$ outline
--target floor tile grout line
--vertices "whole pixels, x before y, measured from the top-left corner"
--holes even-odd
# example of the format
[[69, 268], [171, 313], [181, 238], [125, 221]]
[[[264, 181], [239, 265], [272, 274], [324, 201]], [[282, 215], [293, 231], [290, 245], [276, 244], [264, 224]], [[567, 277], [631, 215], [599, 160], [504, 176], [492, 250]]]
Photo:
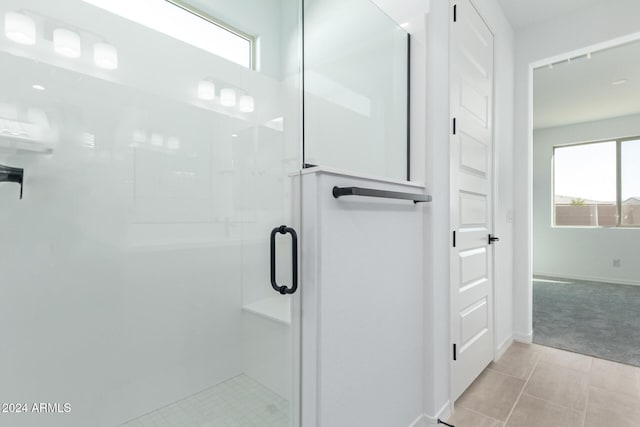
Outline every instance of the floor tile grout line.
[[[626, 366], [633, 368], [637, 371], [636, 372], [640, 371], [640, 367], [633, 365], [629, 365], [622, 363], [594, 357], [592, 359], [591, 368], [589, 374], [589, 385], [588, 383], [589, 393], [591, 388], [594, 388], [605, 391], [622, 395], [631, 397], [636, 399], [640, 397], [640, 389], [635, 393], [631, 393], [624, 391], [620, 389], [613, 390], [609, 388], [598, 385], [592, 383], [593, 371], [594, 366], [597, 360], [604, 361], [602, 362]], [[640, 376], [636, 378], [640, 380]]]
[[614, 390], [610, 388], [605, 387], [589, 383], [588, 386], [589, 388], [593, 388], [604, 391], [633, 398], [638, 399], [640, 398], [640, 391], [637, 393], [631, 393], [623, 391], [619, 389]]
[[544, 402], [561, 409], [569, 410], [573, 412], [577, 412], [582, 413], [586, 411], [586, 408], [585, 410], [581, 410], [566, 406], [562, 404], [557, 403], [557, 402], [545, 399], [541, 397], [537, 396], [525, 392], [522, 394], [530, 398]]
[[523, 394], [525, 389], [537, 367], [542, 356], [542, 353], [538, 353], [538, 356], [530, 373], [522, 387], [522, 388], [507, 417], [504, 423], [504, 426], [507, 427], [509, 421], [515, 409]]
[[592, 377], [593, 371], [594, 359], [592, 356], [588, 374], [587, 395], [585, 403], [585, 410], [583, 416], [583, 418], [582, 427], [585, 427], [586, 423], [586, 419], [588, 408], [589, 401], [589, 397], [591, 393], [591, 387]]
[[585, 405], [585, 409], [581, 410], [564, 404], [561, 404], [555, 401], [546, 399], [542, 397], [527, 393], [528, 392], [523, 392], [523, 395], [525, 395], [528, 397], [536, 399], [560, 408], [567, 409], [571, 411], [578, 412], [585, 412], [586, 410], [586, 402]]
[[492, 368], [490, 366], [486, 369], [503, 375], [523, 381], [526, 381], [526, 379], [508, 373]]
[[[590, 374], [591, 368], [589, 368], [589, 371], [584, 371], [550, 361], [545, 361], [541, 360], [544, 352], [544, 350], [535, 350], [539, 355], [539, 359], [536, 363], [536, 366], [540, 362], [562, 368], [567, 369], [584, 374]], [[510, 374], [491, 367], [490, 364], [486, 369], [520, 380], [527, 380], [521, 377]], [[587, 355], [582, 355], [589, 358], [592, 365], [594, 357]], [[562, 350], [556, 349], [552, 347], [547, 347], [555, 350], [564, 351]], [[578, 354], [577, 352], [573, 354]]]
[[[585, 402], [585, 407], [581, 410], [569, 405], [560, 403], [556, 401], [550, 400], [543, 397], [523, 392], [523, 393], [529, 397], [537, 399], [561, 408], [568, 409], [575, 412], [586, 412], [586, 406], [587, 402]], [[541, 362], [536, 364], [536, 368], [539, 367], [540, 363], [548, 365], [552, 365], [558, 368], [571, 371], [580, 375], [586, 377], [587, 395], [588, 393], [588, 389], [590, 386], [590, 375], [591, 369], [587, 372], [570, 368], [568, 367], [550, 362], [539, 360]]]
[[551, 365], [555, 367], [561, 368], [564, 370], [572, 371], [575, 373], [583, 374], [586, 375], [590, 375], [591, 370], [590, 367], [588, 371], [586, 371], [574, 368], [570, 366], [567, 366], [550, 361], [545, 361], [541, 360], [540, 362], [546, 365]]
[[587, 393], [585, 403], [585, 409], [583, 415], [582, 423], [582, 427], [585, 427], [586, 421], [587, 409], [588, 411], [589, 398], [591, 391], [589, 385], [587, 388]]
[[467, 407], [463, 405], [457, 405], [466, 410], [475, 414], [480, 415], [485, 418], [487, 418], [498, 423], [503, 423], [505, 422], [498, 419], [483, 413], [477, 410]]
[[[584, 355], [590, 359], [590, 366], [588, 371], [584, 371], [579, 369], [576, 369], [563, 365], [549, 361], [542, 360], [544, 351], [539, 352], [539, 357], [535, 365], [534, 369], [538, 367], [541, 363], [544, 364], [549, 365], [566, 370], [572, 371], [575, 373], [583, 375], [587, 377], [587, 388], [591, 387], [591, 367], [593, 364], [593, 357]], [[582, 410], [553, 401], [546, 399], [543, 397], [537, 396], [523, 392], [527, 396], [546, 402], [559, 407], [573, 411], [586, 413], [586, 401], [585, 404], [585, 408]], [[491, 370], [494, 372], [520, 380], [524, 379], [489, 367], [487, 369]], [[526, 380], [525, 388], [529, 381], [530, 375]], [[600, 389], [602, 387], [593, 386]], [[622, 392], [621, 392], [621, 394], [627, 394]]]
[[[121, 427], [127, 427], [136, 425], [143, 426], [168, 426], [173, 423], [169, 419], [175, 416], [175, 412], [168, 409], [172, 407], [181, 411], [180, 418], [188, 414], [189, 420], [207, 421], [212, 414], [207, 408], [217, 409], [224, 409], [222, 405], [227, 405], [235, 401], [234, 407], [228, 407], [220, 414], [230, 416], [235, 419], [237, 415], [239, 421], [251, 421], [246, 415], [234, 412], [248, 405], [249, 414], [254, 417], [258, 415], [264, 415], [262, 409], [257, 411], [257, 407], [270, 402], [277, 409], [283, 404], [288, 402], [276, 393], [244, 374], [231, 378], [189, 397], [129, 421]], [[231, 393], [234, 397], [219, 402], [217, 398], [211, 401], [205, 396], [217, 388], [219, 392]], [[264, 422], [252, 425], [267, 427], [279, 426], [282, 421], [273, 419], [266, 425]], [[280, 416], [284, 422], [284, 417], [285, 411]], [[241, 399], [249, 397], [248, 401]], [[240, 399], [238, 393], [243, 394]], [[268, 396], [263, 391], [268, 391]], [[272, 424], [271, 421], [275, 422], [278, 424]], [[224, 383], [225, 387], [220, 388]]]
[[[504, 427], [513, 420], [513, 414], [523, 396], [542, 402], [544, 402], [554, 407], [570, 411], [578, 416], [579, 426], [586, 427], [587, 410], [591, 401], [590, 395], [592, 390], [601, 390], [618, 394], [622, 396], [635, 398], [639, 397], [635, 393], [617, 390], [612, 390], [605, 386], [596, 385], [592, 384], [592, 379], [595, 363], [601, 360], [606, 363], [615, 364], [626, 366], [633, 368], [634, 375], [640, 382], [640, 371], [637, 367], [610, 361], [587, 355], [582, 355], [587, 358], [588, 365], [581, 369], [575, 369], [571, 366], [567, 366], [568, 361], [555, 361], [544, 356], [551, 354], [544, 351], [544, 348], [565, 352], [562, 350], [542, 345], [538, 345], [542, 349], [537, 349], [533, 348], [533, 353], [531, 369], [525, 378], [515, 376], [509, 373], [503, 372], [490, 366], [485, 369], [496, 374], [522, 382], [522, 387], [511, 407], [507, 417], [504, 421], [486, 414], [479, 410], [468, 407], [463, 404], [460, 406], [473, 414], [479, 415], [494, 422], [500, 423], [504, 423]], [[533, 376], [542, 365], [547, 365], [578, 374], [587, 379], [587, 387], [583, 409], [578, 409], [575, 407], [566, 405], [553, 400], [548, 400], [544, 397], [533, 395], [526, 391], [528, 386], [531, 382]]]

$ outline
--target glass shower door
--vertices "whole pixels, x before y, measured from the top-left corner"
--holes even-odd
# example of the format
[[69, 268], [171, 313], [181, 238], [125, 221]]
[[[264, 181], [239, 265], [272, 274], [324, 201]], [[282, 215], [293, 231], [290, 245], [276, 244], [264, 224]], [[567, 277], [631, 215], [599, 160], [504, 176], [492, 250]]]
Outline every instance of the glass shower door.
[[300, 169], [300, 21], [298, 0], [195, 0], [190, 2], [159, 0], [4, 0], [0, 5], [0, 330], [0, 425], [16, 427], [187, 426], [293, 427], [298, 425], [299, 295], [276, 292], [271, 285], [272, 268], [278, 285], [293, 286], [292, 238], [275, 231], [274, 249], [270, 247], [271, 230], [283, 224], [297, 229], [296, 195], [290, 174]]

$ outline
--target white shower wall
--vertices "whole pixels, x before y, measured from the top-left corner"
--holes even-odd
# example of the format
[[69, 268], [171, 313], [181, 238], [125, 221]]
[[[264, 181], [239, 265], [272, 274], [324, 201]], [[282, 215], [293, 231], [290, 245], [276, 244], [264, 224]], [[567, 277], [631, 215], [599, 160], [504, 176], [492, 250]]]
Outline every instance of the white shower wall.
[[[0, 364], [3, 368], [0, 402], [70, 402], [70, 414], [7, 415], [10, 426], [112, 426], [182, 398], [252, 369], [259, 373], [254, 360], [243, 356], [247, 349], [247, 321], [242, 306], [275, 295], [269, 284], [268, 237], [272, 227], [291, 221], [291, 184], [287, 174], [299, 167], [299, 106], [296, 61], [287, 58], [297, 54], [297, 10], [273, 12], [275, 3], [224, 11], [235, 26], [256, 22], [268, 11], [270, 29], [260, 27], [261, 65], [265, 72], [251, 71], [77, 0], [51, 2], [6, 0], [0, 7], [0, 12], [21, 10], [34, 16], [39, 29], [37, 44], [25, 47], [0, 37], [0, 102], [20, 118], [34, 108], [43, 111], [48, 119], [47, 138], [35, 142], [46, 153], [17, 149], [12, 139], [0, 137], [0, 163], [25, 168], [24, 200], [18, 200], [14, 185], [0, 184], [0, 314]], [[255, 97], [255, 113], [243, 113], [197, 99], [197, 83], [204, 78], [214, 79], [219, 89], [228, 85]], [[74, 60], [53, 54], [49, 32], [58, 25], [73, 28], [86, 42], [82, 57]], [[105, 39], [118, 48], [119, 68], [111, 73], [94, 67], [89, 47], [94, 39]], [[291, 328], [284, 324], [279, 331], [284, 347]], [[45, 92], [32, 89], [34, 83], [46, 87]]]

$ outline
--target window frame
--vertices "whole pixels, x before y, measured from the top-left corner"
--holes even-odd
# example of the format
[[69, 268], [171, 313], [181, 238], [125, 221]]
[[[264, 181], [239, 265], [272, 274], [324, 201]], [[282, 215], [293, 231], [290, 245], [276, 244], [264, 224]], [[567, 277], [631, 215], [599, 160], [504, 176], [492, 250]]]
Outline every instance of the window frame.
[[[625, 228], [640, 229], [640, 224], [636, 225], [628, 224], [622, 224], [622, 143], [629, 141], [640, 141], [640, 136], [632, 136], [634, 137], [614, 138], [608, 138], [599, 140], [575, 143], [562, 144], [553, 146], [552, 159], [552, 227], [557, 228]], [[580, 146], [604, 143], [615, 142], [616, 146], [616, 208], [617, 218], [615, 226], [601, 225], [557, 225], [556, 220], [556, 208], [555, 195], [556, 179], [555, 175], [556, 167], [556, 150], [563, 148]]]
[[249, 69], [256, 71], [257, 69], [257, 60], [256, 37], [226, 23], [191, 5], [187, 2], [183, 0], [165, 0], [165, 1], [215, 25], [249, 42], [250, 48], [250, 62]]

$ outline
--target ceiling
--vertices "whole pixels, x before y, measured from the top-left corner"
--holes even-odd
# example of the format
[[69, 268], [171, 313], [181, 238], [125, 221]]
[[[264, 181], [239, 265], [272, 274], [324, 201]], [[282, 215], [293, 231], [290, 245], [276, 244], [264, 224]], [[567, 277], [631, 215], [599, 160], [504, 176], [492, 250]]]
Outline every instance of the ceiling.
[[535, 24], [541, 23], [565, 15], [567, 15], [580, 9], [605, 0], [499, 0], [500, 3], [508, 19], [516, 30]]
[[[593, 53], [590, 59], [583, 57], [573, 59], [570, 63], [566, 61], [554, 65], [553, 68], [545, 67], [534, 70], [534, 128], [538, 129], [599, 120], [636, 114], [640, 114], [640, 41], [625, 45]], [[611, 83], [625, 79], [628, 80], [623, 84], [615, 85]]]

